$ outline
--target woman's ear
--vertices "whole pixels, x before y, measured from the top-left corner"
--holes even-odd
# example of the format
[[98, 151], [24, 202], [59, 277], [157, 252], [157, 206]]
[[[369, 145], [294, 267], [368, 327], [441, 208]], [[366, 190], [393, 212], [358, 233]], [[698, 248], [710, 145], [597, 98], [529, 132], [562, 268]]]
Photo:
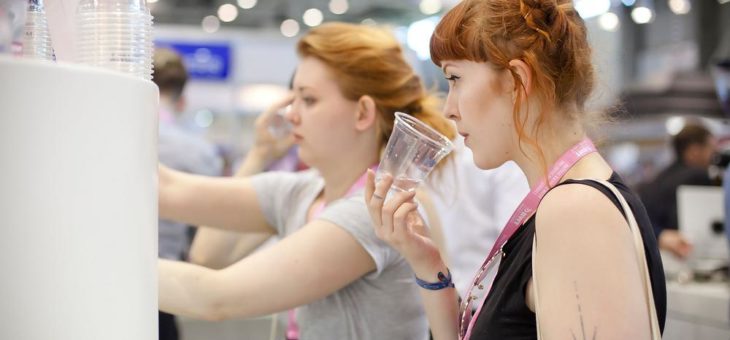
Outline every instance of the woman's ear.
[[372, 97], [365, 95], [359, 98], [357, 105], [356, 122], [355, 128], [359, 131], [364, 131], [368, 129], [375, 124], [377, 115], [376, 105]]
[[[521, 80], [525, 95], [527, 96], [531, 93], [532, 83], [533, 78], [532, 75], [532, 68], [528, 64], [521, 60], [517, 59], [513, 59], [508, 63], [510, 68], [518, 77]], [[514, 91], [519, 91], [519, 84], [515, 83], [514, 86]]]

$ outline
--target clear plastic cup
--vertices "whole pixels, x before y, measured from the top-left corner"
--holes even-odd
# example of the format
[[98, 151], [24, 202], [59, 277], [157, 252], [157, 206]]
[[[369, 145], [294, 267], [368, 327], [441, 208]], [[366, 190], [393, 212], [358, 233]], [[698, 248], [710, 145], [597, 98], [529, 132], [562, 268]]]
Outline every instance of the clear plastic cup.
[[429, 126], [412, 116], [397, 111], [393, 132], [390, 137], [376, 174], [376, 181], [380, 180], [384, 174], [389, 173], [394, 179], [391, 190], [411, 192], [415, 190], [420, 183], [425, 179], [435, 166], [441, 160], [453, 150], [453, 145], [450, 140]]
[[268, 131], [273, 137], [278, 139], [283, 138], [290, 134], [293, 128], [292, 124], [289, 121], [286, 117], [286, 113], [291, 109], [291, 105], [287, 105], [287, 106], [279, 110], [270, 116], [268, 123]]
[[42, 0], [29, 0], [28, 5], [23, 42], [23, 54], [26, 58], [30, 58], [49, 61], [53, 60], [53, 54], [48, 26], [44, 8], [44, 4]]

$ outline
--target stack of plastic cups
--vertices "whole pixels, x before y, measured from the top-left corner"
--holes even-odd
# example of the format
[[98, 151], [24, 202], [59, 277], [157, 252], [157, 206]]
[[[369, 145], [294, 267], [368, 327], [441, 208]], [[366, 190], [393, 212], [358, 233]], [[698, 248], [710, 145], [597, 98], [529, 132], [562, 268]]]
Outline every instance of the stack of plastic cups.
[[23, 43], [22, 50], [25, 57], [51, 61], [53, 56], [49, 31], [43, 4], [43, 0], [29, 0], [28, 7], [26, 15], [25, 30], [23, 38]]
[[152, 80], [152, 56], [153, 52], [152, 31], [152, 17], [146, 5], [144, 0], [81, 0], [77, 12], [77, 44], [79, 61], [84, 64], [100, 67], [122, 72], [148, 80]]

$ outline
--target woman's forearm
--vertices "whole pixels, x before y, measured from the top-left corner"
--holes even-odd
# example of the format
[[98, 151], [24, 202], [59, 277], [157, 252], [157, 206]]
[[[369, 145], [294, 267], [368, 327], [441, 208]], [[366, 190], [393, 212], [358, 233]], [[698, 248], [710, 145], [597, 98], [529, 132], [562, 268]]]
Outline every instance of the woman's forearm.
[[199, 319], [212, 320], [220, 320], [224, 316], [216, 314], [216, 302], [219, 298], [215, 289], [216, 271], [211, 269], [187, 263], [160, 259], [158, 263], [159, 281], [159, 309], [167, 313]]
[[271, 233], [276, 232], [268, 223], [263, 213], [255, 191], [249, 180], [245, 178], [219, 178], [195, 175], [178, 172], [160, 166], [159, 179], [159, 216], [166, 219], [183, 222], [192, 225], [202, 225], [241, 232], [256, 232]]
[[266, 151], [260, 149], [254, 148], [248, 152], [241, 165], [234, 176], [239, 177], [246, 177], [258, 174], [265, 171], [276, 159], [272, 159], [271, 157], [266, 154]]
[[[458, 324], [459, 312], [458, 295], [455, 288], [448, 288], [437, 290], [428, 290], [420, 287], [420, 292], [434, 340], [456, 340], [458, 337]], [[428, 282], [436, 282], [438, 272], [446, 273], [448, 270], [442, 262], [437, 265], [433, 265], [423, 269], [414, 269], [418, 277]]]
[[239, 233], [230, 231], [213, 229], [204, 227], [198, 229], [191, 247], [190, 254], [190, 262], [210, 268], [217, 269], [222, 269], [232, 264], [248, 255], [272, 236], [270, 233]]

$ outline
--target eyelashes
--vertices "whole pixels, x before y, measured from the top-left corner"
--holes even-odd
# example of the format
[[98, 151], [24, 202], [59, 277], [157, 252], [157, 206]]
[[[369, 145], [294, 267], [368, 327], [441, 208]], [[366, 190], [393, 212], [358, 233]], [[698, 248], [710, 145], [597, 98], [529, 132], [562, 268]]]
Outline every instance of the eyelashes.
[[449, 81], [453, 81], [452, 82], [457, 80], [461, 78], [460, 77], [453, 75], [447, 77], [445, 78]]

